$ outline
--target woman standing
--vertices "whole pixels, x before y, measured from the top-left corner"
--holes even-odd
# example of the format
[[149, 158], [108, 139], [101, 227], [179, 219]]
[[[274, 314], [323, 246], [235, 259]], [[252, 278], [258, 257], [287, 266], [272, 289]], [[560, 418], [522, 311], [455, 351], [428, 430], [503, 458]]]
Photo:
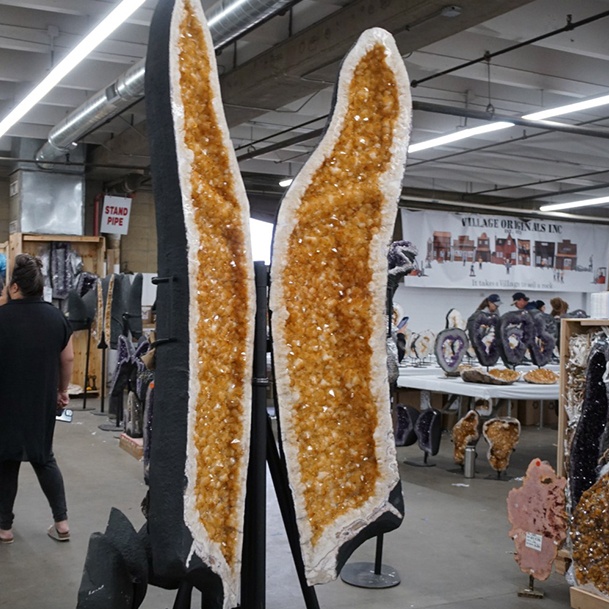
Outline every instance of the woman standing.
[[63, 479], [52, 451], [52, 447], [56, 410], [65, 408], [69, 401], [67, 390], [73, 367], [73, 351], [70, 327], [63, 314], [56, 308], [42, 299], [44, 281], [41, 271], [42, 265], [39, 259], [26, 253], [16, 256], [11, 278], [2, 295], [6, 302], [0, 309], [0, 543], [12, 543], [14, 539], [12, 528], [14, 516], [13, 511], [21, 462], [30, 461], [51, 508], [54, 522], [46, 533], [56, 541], [68, 541], [70, 537]]

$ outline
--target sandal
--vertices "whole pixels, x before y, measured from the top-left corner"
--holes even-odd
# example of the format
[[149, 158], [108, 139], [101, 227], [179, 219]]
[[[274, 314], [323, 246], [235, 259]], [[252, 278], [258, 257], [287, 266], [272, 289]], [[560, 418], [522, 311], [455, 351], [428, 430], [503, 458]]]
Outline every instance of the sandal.
[[12, 544], [14, 541], [14, 536], [13, 536], [11, 531], [2, 529], [2, 531], [9, 534], [11, 536], [7, 537], [0, 537], [0, 544]]
[[70, 531], [63, 533], [59, 532], [54, 524], [48, 528], [47, 532], [48, 536], [56, 541], [61, 542], [66, 542], [70, 540]]

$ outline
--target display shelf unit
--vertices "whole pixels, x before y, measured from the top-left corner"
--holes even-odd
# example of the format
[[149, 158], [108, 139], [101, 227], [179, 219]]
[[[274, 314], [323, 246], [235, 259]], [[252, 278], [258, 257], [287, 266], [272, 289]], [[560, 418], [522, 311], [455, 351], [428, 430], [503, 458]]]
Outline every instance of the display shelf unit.
[[[105, 237], [97, 236], [51, 235], [19, 233], [9, 234], [7, 258], [7, 273], [9, 277], [16, 254], [25, 253], [39, 256], [51, 243], [69, 243], [74, 250], [81, 256], [84, 270], [96, 274], [102, 278], [105, 273]], [[82, 386], [85, 381], [85, 371], [88, 334], [86, 330], [74, 331], [73, 340], [75, 358], [71, 383]], [[92, 335], [90, 347], [89, 376], [95, 376], [98, 388], [101, 381], [101, 357], [97, 348], [99, 337]]]
[[[567, 395], [567, 384], [566, 365], [569, 354], [569, 341], [573, 335], [592, 332], [609, 326], [609, 319], [595, 319], [587, 318], [583, 319], [561, 319], [560, 366], [559, 417], [557, 447], [557, 474], [565, 477], [565, 444], [567, 429], [566, 399]], [[572, 609], [609, 609], [609, 599], [593, 594], [582, 588], [570, 587], [570, 604]], [[564, 549], [559, 551], [559, 559], [564, 561], [564, 571], [569, 567], [571, 560], [570, 553]], [[557, 571], [561, 572], [558, 566]]]
[[569, 343], [570, 339], [573, 335], [587, 333], [594, 330], [595, 328], [599, 330], [609, 326], [609, 319], [597, 319], [586, 318], [582, 319], [561, 319], [560, 353], [559, 405], [558, 426], [557, 453], [557, 467], [556, 471], [559, 476], [565, 476], [565, 463], [564, 444], [566, 436], [567, 426], [567, 417], [565, 408], [567, 392], [567, 385], [566, 364], [569, 352]]

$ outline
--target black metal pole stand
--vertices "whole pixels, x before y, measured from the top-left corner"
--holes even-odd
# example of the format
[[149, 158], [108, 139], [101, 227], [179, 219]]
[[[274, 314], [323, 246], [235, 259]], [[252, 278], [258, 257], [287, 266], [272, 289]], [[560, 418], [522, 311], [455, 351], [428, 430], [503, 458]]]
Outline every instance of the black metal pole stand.
[[102, 367], [101, 371], [100, 392], [100, 411], [92, 411], [92, 414], [99, 416], [106, 416], [106, 413], [104, 412], [105, 400], [105, 393], [106, 371], [106, 351], [108, 346], [106, 342], [105, 333], [102, 329], [101, 338], [97, 348], [102, 349]]
[[248, 470], [242, 562], [241, 590], [241, 608], [246, 609], [264, 609], [266, 602], [266, 440], [266, 393], [269, 382], [266, 363], [267, 345], [267, 272], [265, 262], [256, 262], [254, 266], [256, 289], [256, 309], [253, 366], [253, 380], [250, 457]]
[[285, 463], [280, 456], [279, 451], [272, 432], [271, 419], [267, 415], [267, 459], [276, 494], [298, 577], [304, 601], [307, 609], [320, 609], [315, 589], [307, 584], [300, 545], [295, 513], [288, 481]]
[[86, 351], [85, 370], [84, 377], [83, 396], [83, 400], [82, 409], [86, 411], [87, 400], [88, 390], [87, 392], [89, 371], [90, 355], [90, 348], [91, 334], [92, 320], [87, 318], [87, 342]]
[[183, 580], [180, 584], [172, 609], [191, 609], [191, 601], [193, 588], [192, 584], [185, 580]]
[[[377, 536], [376, 540], [375, 563], [363, 562], [358, 562], [345, 564], [341, 571], [340, 576], [342, 581], [348, 584], [359, 587], [373, 589], [381, 589], [393, 587], [399, 585], [401, 581], [399, 574], [393, 567], [382, 564], [383, 534]], [[390, 277], [388, 282], [386, 295], [387, 331], [387, 339], [392, 335], [393, 296], [397, 287], [397, 282], [394, 277]]]
[[343, 567], [340, 576], [343, 582], [358, 587], [373, 589], [383, 589], [393, 587], [399, 585], [401, 581], [399, 574], [395, 569], [387, 565], [382, 564], [383, 539], [385, 537], [381, 534], [376, 537], [375, 563], [363, 562], [358, 562], [347, 564]]

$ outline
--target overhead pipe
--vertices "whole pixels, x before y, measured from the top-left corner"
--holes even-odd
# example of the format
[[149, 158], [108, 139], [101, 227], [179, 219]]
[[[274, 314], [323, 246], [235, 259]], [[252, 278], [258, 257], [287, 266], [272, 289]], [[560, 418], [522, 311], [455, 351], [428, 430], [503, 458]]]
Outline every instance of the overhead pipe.
[[[79, 139], [122, 112], [144, 97], [145, 59], [142, 59], [117, 78], [115, 82], [96, 93], [86, 102], [77, 108], [51, 130], [47, 142], [35, 153], [35, 159], [43, 168], [45, 163], [67, 154], [75, 148]], [[220, 49], [248, 31], [274, 16], [288, 9], [301, 0], [236, 0], [229, 4], [225, 0], [220, 0], [206, 12], [215, 51]]]

